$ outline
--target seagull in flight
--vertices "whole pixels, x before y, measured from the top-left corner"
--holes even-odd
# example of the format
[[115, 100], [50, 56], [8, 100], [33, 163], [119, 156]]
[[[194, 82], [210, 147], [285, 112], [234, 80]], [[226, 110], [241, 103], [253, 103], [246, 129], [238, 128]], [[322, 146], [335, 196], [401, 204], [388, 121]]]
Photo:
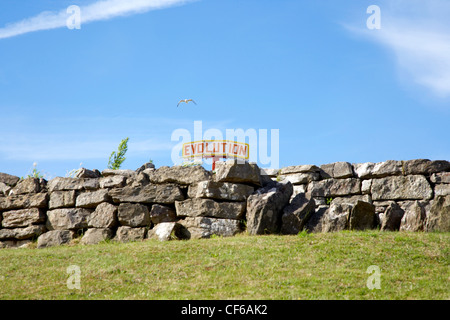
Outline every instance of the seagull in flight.
[[187, 104], [189, 103], [187, 102], [192, 102], [196, 105], [197, 105], [195, 101], [192, 99], [183, 99], [179, 101], [177, 105], [177, 107], [181, 104], [179, 103], [183, 103], [183, 102]]

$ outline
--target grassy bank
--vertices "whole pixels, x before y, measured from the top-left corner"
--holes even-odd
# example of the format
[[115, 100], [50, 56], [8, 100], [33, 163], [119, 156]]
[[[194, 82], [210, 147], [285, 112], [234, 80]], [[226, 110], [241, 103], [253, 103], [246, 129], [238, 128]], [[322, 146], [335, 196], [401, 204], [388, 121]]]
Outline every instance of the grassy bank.
[[[240, 235], [235, 237], [182, 241], [160, 242], [154, 240], [130, 243], [116, 243], [110, 242], [87, 246], [79, 244], [42, 249], [0, 249], [0, 299], [450, 299], [449, 249], [450, 233], [414, 233], [369, 231], [371, 232], [344, 232], [320, 234], [300, 234], [296, 236], [254, 236]], [[366, 268], [374, 264], [380, 268], [380, 289], [369, 290], [366, 285], [369, 275]], [[66, 284], [70, 276], [66, 269], [71, 265], [79, 265], [81, 289], [69, 289]]]

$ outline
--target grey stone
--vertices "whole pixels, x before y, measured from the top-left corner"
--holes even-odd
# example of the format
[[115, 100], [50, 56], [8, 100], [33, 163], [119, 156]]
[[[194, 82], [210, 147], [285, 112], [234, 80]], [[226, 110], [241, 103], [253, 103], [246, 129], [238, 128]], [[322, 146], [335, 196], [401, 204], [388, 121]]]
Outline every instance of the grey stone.
[[344, 178], [350, 178], [354, 176], [353, 172], [353, 168], [351, 164], [347, 162], [336, 162], [334, 163], [326, 164], [320, 166], [321, 171], [320, 173], [323, 178], [337, 178], [335, 179]]
[[0, 198], [3, 193], [4, 196], [8, 196], [10, 191], [13, 188], [11, 187], [6, 184], [2, 182], [0, 182]]
[[214, 235], [226, 237], [229, 236], [233, 236], [241, 231], [240, 228], [239, 221], [232, 219], [221, 219], [206, 217], [188, 217], [183, 220], [178, 221], [184, 228], [184, 233], [183, 237], [190, 239], [208, 238]]
[[76, 178], [56, 177], [48, 182], [47, 186], [49, 192], [57, 191], [78, 190], [95, 190], [99, 188], [99, 178]]
[[184, 201], [179, 201], [175, 202], [176, 212], [178, 217], [195, 217], [204, 216], [217, 218], [234, 219], [242, 219], [245, 212], [246, 204], [245, 202], [217, 202], [210, 199], [206, 199], [196, 198], [194, 199], [188, 199]]
[[165, 241], [181, 239], [185, 238], [185, 232], [180, 229], [184, 227], [176, 222], [162, 222], [157, 225], [152, 229], [148, 231], [147, 238], [152, 239], [156, 239], [160, 241]]
[[362, 201], [357, 201], [353, 208], [352, 207], [351, 214], [349, 220], [349, 230], [360, 230], [373, 229], [375, 225], [375, 206], [370, 203]]
[[36, 208], [30, 208], [28, 209], [22, 209], [18, 210], [6, 211], [2, 213], [3, 217], [2, 224], [3, 227], [8, 228], [26, 227], [32, 224], [36, 224], [41, 223], [45, 221], [45, 215], [42, 209]]
[[402, 231], [410, 231], [414, 232], [419, 231], [423, 231], [426, 219], [426, 211], [423, 203], [416, 201], [409, 201], [402, 204], [402, 208], [404, 212], [401, 222], [399, 230]]
[[248, 185], [225, 182], [203, 181], [189, 186], [188, 193], [188, 197], [193, 198], [209, 198], [221, 200], [244, 201], [254, 192], [254, 188]]
[[58, 246], [60, 245], [69, 243], [74, 237], [74, 232], [73, 232], [69, 230], [55, 230], [44, 233], [38, 237], [37, 244], [37, 248], [42, 248], [54, 246]]
[[148, 162], [146, 163], [137, 169], [136, 168], [136, 173], [138, 174], [142, 172], [147, 169], [155, 169], [155, 165], [152, 162]]
[[380, 222], [381, 225], [380, 230], [385, 231], [398, 231], [400, 227], [402, 218], [404, 214], [404, 212], [402, 208], [395, 202], [394, 201], [390, 201], [388, 205], [379, 216]]
[[40, 235], [46, 231], [45, 225], [30, 225], [24, 228], [5, 229], [7, 228], [1, 229], [0, 230], [0, 240], [9, 239], [17, 239], [21, 240], [36, 237]]
[[150, 216], [152, 223], [156, 224], [168, 222], [175, 222], [177, 219], [177, 215], [175, 210], [169, 207], [157, 204], [153, 204], [151, 209], [150, 212]]
[[378, 179], [373, 179], [371, 188], [372, 198], [374, 200], [408, 200], [431, 199], [433, 195], [433, 191], [430, 185], [424, 176], [418, 175], [413, 175], [409, 176], [397, 176]]
[[110, 175], [112, 176], [103, 177], [99, 179], [99, 184], [100, 188], [114, 188], [126, 186], [125, 185], [127, 179], [125, 176], [117, 175]]
[[344, 203], [352, 205], [356, 205], [357, 202], [360, 201], [366, 202], [370, 204], [372, 204], [372, 200], [370, 196], [371, 195], [352, 195], [354, 196], [349, 196], [339, 197], [333, 198], [331, 203], [338, 204], [342, 204]]
[[75, 176], [75, 178], [97, 178], [101, 177], [101, 174], [97, 169], [91, 170], [84, 168], [82, 168], [78, 170]]
[[308, 192], [311, 192], [312, 197], [332, 197], [352, 195], [359, 194], [361, 193], [361, 180], [354, 178], [348, 178], [344, 179], [328, 179], [320, 181], [314, 182], [316, 181], [311, 182], [308, 186]]
[[445, 196], [450, 195], [450, 184], [436, 184], [434, 187], [434, 195], [435, 197], [440, 196]]
[[50, 194], [49, 209], [61, 208], [66, 207], [74, 207], [75, 205], [76, 195], [75, 190], [70, 190], [72, 191], [55, 191]]
[[334, 232], [343, 230], [348, 229], [348, 221], [350, 217], [353, 207], [354, 206], [346, 203], [340, 204], [334, 204], [332, 203], [326, 213], [322, 222], [322, 232]]
[[293, 192], [290, 199], [290, 201], [291, 203], [295, 196], [301, 193], [306, 193], [307, 191], [307, 186], [306, 184], [303, 184], [299, 185], [293, 185]]
[[362, 180], [361, 189], [361, 191], [363, 195], [368, 194], [372, 193], [371, 192], [372, 179], [367, 179], [369, 180]]
[[10, 240], [0, 241], [0, 249], [3, 248], [25, 248], [29, 247], [32, 242], [32, 240], [16, 240], [12, 239]]
[[113, 238], [112, 237], [113, 233], [111, 229], [107, 228], [89, 228], [84, 234], [81, 240], [81, 243], [86, 245], [93, 244], [97, 244], [105, 240]]
[[180, 166], [176, 166], [170, 167], [164, 166], [157, 169], [151, 174], [149, 176], [150, 182], [159, 184], [164, 183], [174, 183], [182, 185], [187, 185], [198, 182], [211, 179], [211, 173], [205, 169], [201, 166], [190, 166], [186, 167]]
[[102, 176], [104, 177], [118, 175], [126, 177], [130, 177], [132, 178], [136, 176], [137, 175], [135, 171], [128, 169], [118, 169], [116, 170], [112, 169], [106, 169], [102, 171]]
[[284, 208], [282, 218], [281, 233], [288, 234], [297, 234], [302, 231], [309, 218], [314, 214], [315, 208], [315, 202], [311, 197], [306, 197], [304, 193], [300, 193], [293, 199], [289, 205]]
[[40, 179], [36, 178], [26, 178], [28, 179], [21, 180], [17, 183], [15, 187], [14, 187], [9, 191], [9, 195], [17, 195], [35, 193], [39, 192], [41, 188], [40, 181]]
[[358, 164], [353, 164], [354, 171], [357, 176], [362, 179], [376, 178], [380, 178], [390, 176], [402, 175], [404, 173], [403, 162], [401, 161], [388, 160], [388, 161], [376, 163], [372, 163], [370, 162]]
[[20, 179], [19, 177], [4, 173], [1, 173], [0, 171], [0, 182], [1, 182], [11, 187], [14, 187]]
[[288, 182], [279, 183], [275, 182], [273, 184], [257, 190], [257, 191], [248, 198], [247, 203], [247, 232], [251, 235], [270, 233], [276, 233], [280, 231], [281, 225], [281, 215], [282, 217], [284, 207], [288, 204], [293, 191], [292, 183]]
[[276, 177], [278, 175], [279, 171], [279, 169], [267, 168], [262, 168], [260, 169], [260, 173], [261, 177], [263, 175], [271, 177]]
[[316, 181], [320, 180], [320, 174], [317, 172], [309, 172], [305, 173], [295, 173], [284, 175], [280, 175], [278, 179], [281, 180], [286, 180], [290, 182], [294, 185], [302, 184], [306, 184], [312, 181]]
[[446, 232], [450, 232], [450, 196], [439, 196], [434, 199], [426, 221], [425, 230], [429, 232], [435, 231]]
[[96, 191], [90, 191], [79, 194], [76, 199], [76, 207], [90, 208], [94, 208], [99, 204], [103, 202], [106, 202], [110, 200], [110, 196], [108, 194], [108, 190], [104, 189], [100, 189]]
[[120, 242], [140, 241], [143, 240], [146, 234], [146, 227], [141, 227], [135, 228], [127, 226], [120, 226], [117, 230], [116, 235], [114, 239]]
[[216, 162], [215, 181], [222, 182], [245, 183], [260, 186], [261, 184], [260, 169], [256, 164], [252, 163], [244, 162], [237, 160], [228, 160], [226, 161], [220, 161]]
[[409, 175], [418, 175], [416, 174], [424, 175], [428, 175], [434, 173], [445, 171], [450, 171], [450, 162], [443, 160], [438, 160], [432, 161], [428, 159], [415, 159], [413, 160], [404, 161], [403, 168], [404, 166], [404, 174]]
[[329, 206], [325, 205], [321, 205], [317, 208], [316, 208], [314, 213], [310, 218], [306, 224], [304, 228], [304, 229], [308, 231], [308, 232], [319, 233], [323, 231], [323, 223], [329, 209]]
[[130, 202], [151, 203], [172, 204], [176, 201], [181, 201], [185, 199], [179, 187], [175, 184], [151, 184], [141, 187], [125, 186], [127, 187], [111, 189], [109, 192], [109, 194], [112, 198], [114, 202]]
[[19, 195], [4, 197], [0, 197], [0, 210], [11, 210], [25, 208], [32, 208], [30, 207], [39, 208], [47, 208], [48, 197], [47, 193], [37, 193], [35, 194]]
[[311, 173], [316, 172], [320, 172], [320, 168], [314, 165], [297, 165], [295, 166], [290, 166], [283, 168], [280, 169], [279, 174], [279, 175], [283, 175], [297, 173], [306, 173], [310, 172]]
[[137, 227], [144, 227], [149, 225], [151, 221], [149, 211], [147, 206], [137, 203], [120, 203], [117, 214], [119, 223], [124, 226]]
[[433, 173], [430, 178], [431, 182], [435, 183], [439, 183], [450, 184], [450, 172], [442, 172], [438, 173]]
[[59, 208], [47, 211], [47, 220], [46, 225], [48, 230], [65, 230], [63, 229], [73, 230], [87, 228], [88, 224], [87, 221], [89, 216], [93, 211], [88, 209], [82, 208]]
[[118, 207], [105, 202], [98, 205], [93, 213], [89, 215], [87, 220], [88, 224], [88, 227], [99, 228], [112, 228], [116, 227], [118, 223], [117, 215]]

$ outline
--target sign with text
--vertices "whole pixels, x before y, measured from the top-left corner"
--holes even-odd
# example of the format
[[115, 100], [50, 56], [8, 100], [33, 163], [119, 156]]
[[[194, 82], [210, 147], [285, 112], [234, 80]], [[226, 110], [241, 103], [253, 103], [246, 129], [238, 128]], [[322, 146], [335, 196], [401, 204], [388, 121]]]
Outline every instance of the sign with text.
[[249, 159], [249, 144], [240, 142], [225, 140], [202, 140], [200, 141], [188, 142], [183, 144], [182, 151], [182, 157], [185, 158], [234, 158]]

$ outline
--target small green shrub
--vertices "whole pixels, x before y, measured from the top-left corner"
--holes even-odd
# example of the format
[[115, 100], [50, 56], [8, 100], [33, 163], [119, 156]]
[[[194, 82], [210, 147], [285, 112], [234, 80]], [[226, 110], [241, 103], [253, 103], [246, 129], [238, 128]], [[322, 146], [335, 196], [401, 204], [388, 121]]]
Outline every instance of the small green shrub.
[[117, 170], [121, 168], [122, 163], [126, 160], [125, 155], [127, 151], [127, 145], [129, 138], [127, 137], [127, 138], [122, 140], [119, 145], [118, 148], [117, 152], [113, 151], [110, 156], [107, 168], [110, 169]]

